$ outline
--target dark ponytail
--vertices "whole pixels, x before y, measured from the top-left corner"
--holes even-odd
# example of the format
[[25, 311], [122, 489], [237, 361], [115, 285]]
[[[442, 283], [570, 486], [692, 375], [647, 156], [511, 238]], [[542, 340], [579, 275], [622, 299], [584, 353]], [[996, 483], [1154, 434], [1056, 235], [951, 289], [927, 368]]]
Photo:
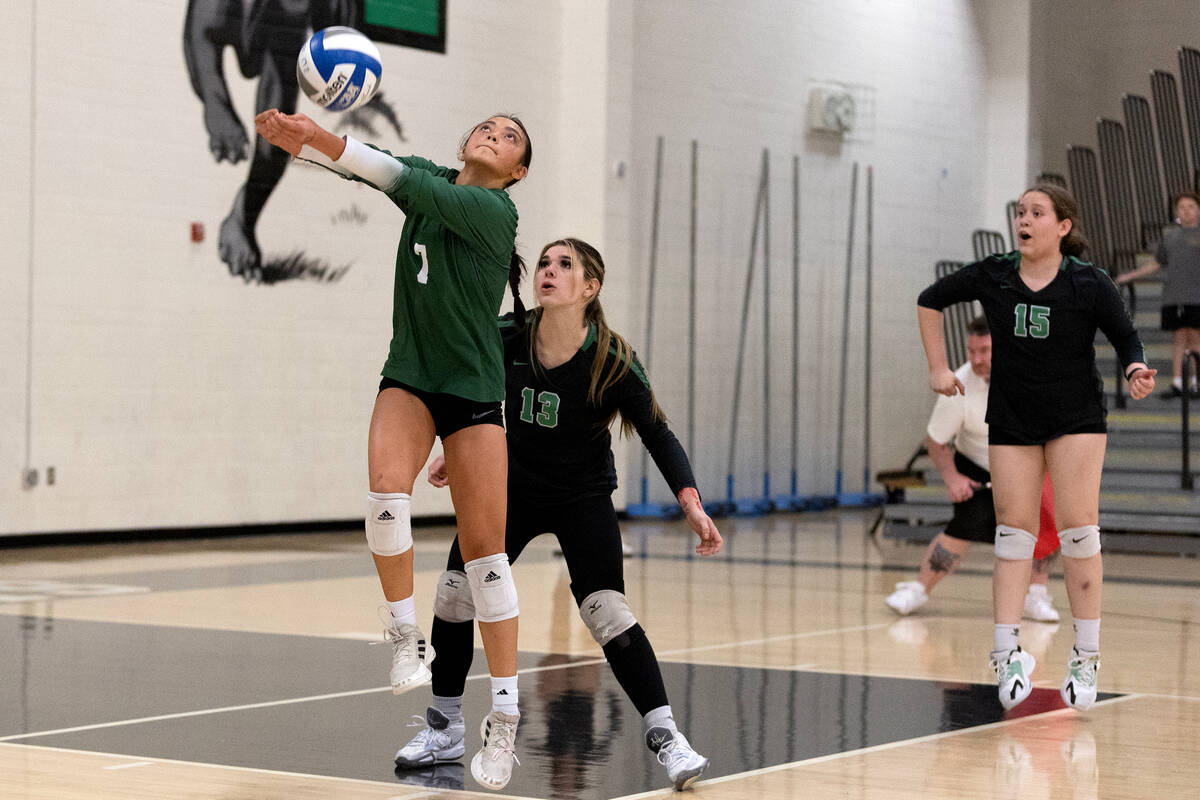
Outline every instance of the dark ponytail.
[[524, 327], [526, 320], [526, 310], [519, 294], [519, 286], [524, 274], [526, 267], [524, 260], [514, 247], [510, 260], [509, 275], [509, 285], [513, 299], [513, 306], [514, 318], [518, 329]]

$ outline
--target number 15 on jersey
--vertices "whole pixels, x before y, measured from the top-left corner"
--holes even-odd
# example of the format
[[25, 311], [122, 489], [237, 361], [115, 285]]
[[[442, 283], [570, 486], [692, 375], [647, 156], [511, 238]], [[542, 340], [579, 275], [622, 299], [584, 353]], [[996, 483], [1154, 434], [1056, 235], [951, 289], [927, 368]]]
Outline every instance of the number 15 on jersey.
[[1020, 303], [1015, 306], [1015, 318], [1014, 335], [1021, 338], [1031, 337], [1044, 340], [1049, 334], [1049, 321], [1050, 307]]

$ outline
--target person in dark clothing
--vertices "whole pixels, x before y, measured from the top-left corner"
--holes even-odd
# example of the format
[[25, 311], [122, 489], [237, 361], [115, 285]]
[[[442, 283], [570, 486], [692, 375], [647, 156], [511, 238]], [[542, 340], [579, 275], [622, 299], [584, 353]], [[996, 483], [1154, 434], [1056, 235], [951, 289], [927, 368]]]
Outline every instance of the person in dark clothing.
[[[645, 372], [629, 344], [607, 326], [598, 297], [605, 276], [601, 254], [585, 242], [568, 237], [545, 245], [539, 257], [533, 286], [540, 306], [521, 319], [510, 315], [501, 319], [505, 356], [509, 476], [506, 552], [513, 563], [533, 537], [548, 531], [557, 536], [571, 577], [571, 590], [585, 624], [602, 648], [616, 678], [644, 718], [647, 745], [665, 767], [675, 788], [687, 788], [709, 765], [676, 727], [657, 659], [624, 594], [622, 543], [611, 494], [617, 485], [609, 428], [619, 415], [625, 433], [635, 428], [675, 495], [690, 527], [700, 538], [696, 553], [711, 556], [721, 549], [721, 535], [701, 505], [689, 460], [656, 402]], [[473, 651], [471, 598], [464, 590], [463, 561], [456, 538], [439, 584], [431, 640], [438, 654], [432, 665], [434, 705], [427, 710], [424, 728], [395, 756], [399, 768], [422, 767], [459, 758], [464, 751], [461, 701]], [[439, 459], [429, 469], [429, 482], [440, 487], [454, 479]]]
[[1022, 607], [1036, 541], [1044, 472], [1049, 472], [1056, 502], [1055, 512], [1076, 639], [1061, 692], [1065, 703], [1080, 710], [1090, 706], [1096, 698], [1102, 575], [1098, 518], [1100, 481], [1106, 443], [1106, 414], [1102, 383], [1095, 364], [1094, 341], [1097, 328], [1105, 333], [1122, 363], [1132, 398], [1141, 399], [1153, 392], [1155, 371], [1146, 366], [1143, 347], [1116, 287], [1107, 274], [1081, 258], [1087, 244], [1077, 226], [1077, 206], [1068, 191], [1055, 185], [1037, 184], [1022, 195], [1017, 208], [1018, 251], [968, 265], [923, 290], [918, 300], [918, 318], [933, 390], [949, 397], [965, 389], [946, 361], [941, 310], [959, 301], [979, 300], [987, 317], [993, 340], [992, 376], [986, 418], [989, 428], [989, 456], [997, 522], [993, 587], [995, 645], [990, 660], [998, 678], [1000, 702], [1009, 709], [1029, 696], [1034, 659], [1018, 645]]

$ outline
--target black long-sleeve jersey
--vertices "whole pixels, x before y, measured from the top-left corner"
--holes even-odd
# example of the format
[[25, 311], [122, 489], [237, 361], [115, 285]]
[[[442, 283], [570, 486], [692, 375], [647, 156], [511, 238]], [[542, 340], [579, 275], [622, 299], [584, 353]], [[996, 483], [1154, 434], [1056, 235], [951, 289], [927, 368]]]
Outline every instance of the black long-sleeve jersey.
[[[591, 326], [582, 346], [568, 362], [548, 370], [530, 364], [529, 327], [518, 328], [509, 314], [500, 321], [504, 346], [506, 381], [505, 418], [507, 430], [510, 493], [542, 503], [560, 503], [591, 496], [608, 495], [618, 486], [609, 428], [602, 426], [614, 408], [631, 422], [674, 494], [696, 484], [687, 455], [665, 421], [654, 417], [651, 388], [636, 354], [626, 374], [605, 392], [600, 407], [588, 402], [591, 371], [597, 345], [595, 325]], [[610, 348], [609, 363], [616, 357]]]
[[1021, 435], [1024, 440], [1044, 442], [1088, 425], [1104, 424], [1106, 416], [1102, 381], [1096, 367], [1094, 344], [1097, 327], [1104, 332], [1124, 367], [1145, 360], [1143, 347], [1119, 293], [1109, 276], [1092, 264], [1067, 256], [1055, 278], [1044, 289], [1034, 292], [1019, 278], [1020, 253], [1013, 251], [962, 267], [924, 290], [917, 301], [920, 306], [940, 310], [960, 301], [979, 300], [991, 329], [993, 357], [987, 416], [989, 427]]

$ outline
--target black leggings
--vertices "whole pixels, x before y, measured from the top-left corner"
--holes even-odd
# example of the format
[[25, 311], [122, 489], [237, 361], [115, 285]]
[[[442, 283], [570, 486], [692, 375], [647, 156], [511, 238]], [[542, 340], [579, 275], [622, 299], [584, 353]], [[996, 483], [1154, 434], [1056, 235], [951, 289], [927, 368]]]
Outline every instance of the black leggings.
[[[571, 580], [571, 589], [577, 608], [588, 595], [600, 590], [624, 592], [622, 543], [616, 514], [609, 496], [590, 497], [563, 504], [545, 505], [509, 495], [505, 550], [511, 563], [515, 563], [529, 542], [542, 533], [553, 533], [559, 541]], [[636, 624], [604, 645], [603, 649], [616, 678], [641, 714], [668, 703], [657, 659], [640, 625]], [[436, 655], [432, 665], [434, 694], [443, 698], [463, 695], [474, 652], [474, 627], [471, 622], [453, 623], [434, 617], [431, 640]], [[464, 571], [464, 562], [456, 536], [447, 559], [447, 570]]]

